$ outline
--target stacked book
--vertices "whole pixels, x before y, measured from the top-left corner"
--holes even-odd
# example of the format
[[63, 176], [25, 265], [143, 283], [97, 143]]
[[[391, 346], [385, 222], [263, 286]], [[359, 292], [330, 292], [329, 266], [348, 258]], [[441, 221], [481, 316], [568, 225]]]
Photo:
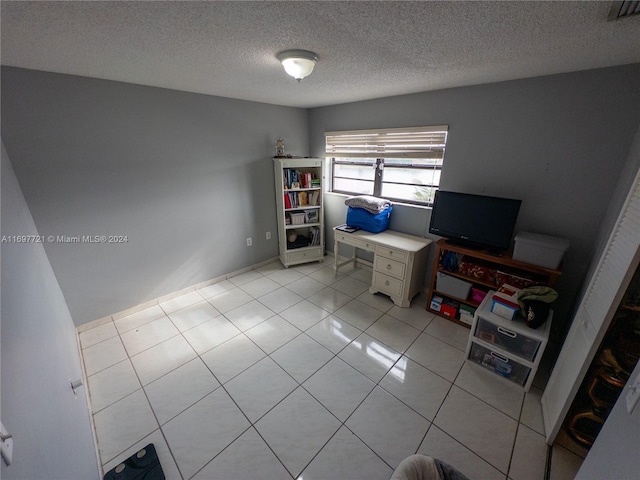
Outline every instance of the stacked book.
[[318, 246], [321, 244], [320, 239], [321, 241], [320, 234], [320, 229], [317, 227], [313, 226], [309, 228], [309, 235], [310, 239], [309, 244], [311, 246]]
[[319, 206], [320, 191], [303, 192], [284, 192], [284, 204], [286, 209], [297, 208], [303, 206]]
[[291, 168], [283, 168], [283, 183], [284, 189], [293, 189], [295, 184], [295, 188], [303, 188], [307, 189], [312, 188], [318, 188], [321, 186], [321, 182], [320, 178], [315, 178], [314, 173], [304, 172]]

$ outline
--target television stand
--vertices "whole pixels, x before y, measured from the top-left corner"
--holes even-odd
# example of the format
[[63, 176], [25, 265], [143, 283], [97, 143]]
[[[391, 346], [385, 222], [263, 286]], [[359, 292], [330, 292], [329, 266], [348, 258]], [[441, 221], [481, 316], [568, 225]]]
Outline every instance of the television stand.
[[499, 257], [503, 255], [504, 251], [500, 249], [496, 248], [487, 247], [483, 245], [458, 239], [446, 238], [445, 241], [446, 243], [451, 245], [476, 251], [484, 251], [487, 255]]
[[477, 244], [458, 239], [450, 238], [444, 238], [444, 242], [453, 246], [475, 250], [484, 250], [485, 248], [484, 246]]
[[[478, 297], [498, 288], [504, 283], [517, 287], [525, 286], [526, 282], [537, 285], [546, 285], [552, 287], [562, 272], [514, 260], [510, 252], [501, 252], [501, 256], [496, 256], [485, 250], [455, 244], [445, 239], [437, 240], [434, 260], [429, 287], [426, 310], [459, 324], [470, 327], [474, 312], [484, 297]], [[438, 310], [431, 308], [433, 297], [440, 297], [449, 308]], [[456, 283], [463, 287], [462, 292], [450, 290], [446, 283]], [[438, 273], [454, 278], [446, 278], [438, 285]], [[461, 309], [471, 314], [461, 317]], [[448, 255], [445, 262], [446, 253], [454, 253], [455, 255]], [[469, 292], [465, 294], [464, 287], [468, 288]]]

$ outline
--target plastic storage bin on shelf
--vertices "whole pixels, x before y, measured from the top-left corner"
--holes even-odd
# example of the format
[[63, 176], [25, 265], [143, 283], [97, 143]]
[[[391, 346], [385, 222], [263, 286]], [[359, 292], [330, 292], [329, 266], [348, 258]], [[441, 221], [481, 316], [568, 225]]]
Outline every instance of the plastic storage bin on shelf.
[[520, 232], [515, 237], [515, 244], [513, 254], [513, 259], [547, 268], [556, 269], [560, 266], [564, 253], [568, 250], [570, 243], [568, 240], [556, 237], [527, 232]]
[[305, 222], [305, 213], [291, 213], [290, 215], [291, 221], [291, 225], [303, 225]]
[[475, 287], [471, 287], [471, 300], [480, 304], [484, 299], [487, 294], [487, 291]]
[[464, 300], [468, 298], [472, 284], [458, 278], [439, 272], [437, 273], [436, 288], [439, 292]]

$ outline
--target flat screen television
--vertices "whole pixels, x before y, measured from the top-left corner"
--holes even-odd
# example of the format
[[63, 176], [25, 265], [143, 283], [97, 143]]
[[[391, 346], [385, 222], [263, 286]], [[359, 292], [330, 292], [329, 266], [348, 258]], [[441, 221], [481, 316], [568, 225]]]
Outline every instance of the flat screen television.
[[487, 249], [491, 253], [498, 254], [509, 249], [522, 200], [438, 190], [435, 196], [429, 228], [430, 233], [447, 238], [449, 241], [474, 248]]

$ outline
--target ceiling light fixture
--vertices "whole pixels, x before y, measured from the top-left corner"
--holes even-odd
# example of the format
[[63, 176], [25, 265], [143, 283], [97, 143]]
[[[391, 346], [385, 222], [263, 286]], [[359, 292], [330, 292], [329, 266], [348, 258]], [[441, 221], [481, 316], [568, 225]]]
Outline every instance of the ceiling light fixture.
[[311, 74], [318, 59], [317, 55], [312, 52], [304, 50], [286, 50], [277, 54], [277, 58], [282, 64], [287, 73], [298, 81], [306, 77]]

